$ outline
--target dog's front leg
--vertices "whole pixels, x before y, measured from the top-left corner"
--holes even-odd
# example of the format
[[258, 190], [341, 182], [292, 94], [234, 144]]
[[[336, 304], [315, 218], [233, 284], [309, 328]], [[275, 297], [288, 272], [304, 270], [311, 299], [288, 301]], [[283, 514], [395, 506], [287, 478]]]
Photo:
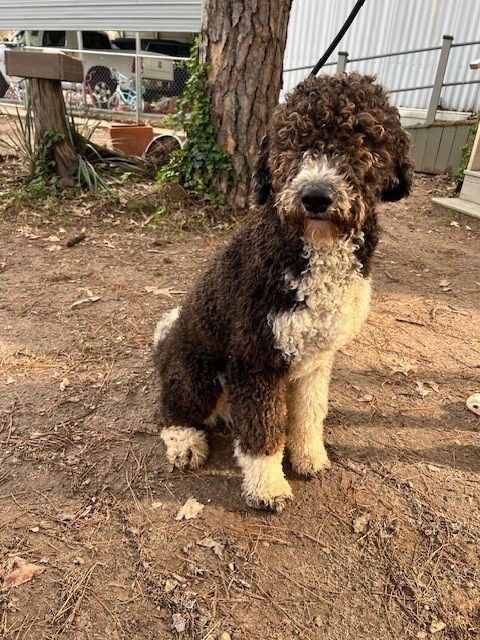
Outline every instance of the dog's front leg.
[[315, 477], [321, 470], [331, 467], [323, 440], [323, 422], [328, 412], [328, 397], [329, 383], [334, 354], [330, 352], [325, 354], [314, 371], [290, 381], [288, 385], [288, 412], [287, 445], [293, 470], [302, 475]]
[[282, 465], [286, 434], [286, 381], [276, 373], [268, 372], [252, 372], [247, 365], [232, 363], [226, 373], [226, 380], [231, 406], [233, 426], [237, 436], [234, 453], [243, 474], [242, 494], [249, 506], [280, 512], [292, 497], [292, 491], [284, 475]]

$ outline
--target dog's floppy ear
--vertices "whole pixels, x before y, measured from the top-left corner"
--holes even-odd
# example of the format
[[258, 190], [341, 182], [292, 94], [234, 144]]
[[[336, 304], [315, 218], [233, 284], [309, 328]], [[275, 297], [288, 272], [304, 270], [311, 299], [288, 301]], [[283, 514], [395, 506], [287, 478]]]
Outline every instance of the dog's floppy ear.
[[257, 205], [261, 205], [266, 204], [272, 191], [271, 176], [268, 166], [268, 159], [270, 151], [270, 143], [267, 134], [262, 140], [259, 152], [254, 164], [254, 168], [252, 178], [252, 202]]

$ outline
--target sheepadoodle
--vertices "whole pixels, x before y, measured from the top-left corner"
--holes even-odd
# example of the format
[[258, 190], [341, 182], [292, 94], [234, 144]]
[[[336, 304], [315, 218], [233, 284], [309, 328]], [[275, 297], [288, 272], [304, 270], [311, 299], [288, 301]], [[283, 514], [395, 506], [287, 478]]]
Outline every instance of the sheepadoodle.
[[168, 460], [180, 469], [197, 469], [208, 457], [207, 433], [222, 421], [229, 423], [235, 439], [234, 454], [243, 474], [242, 493], [248, 505], [280, 512], [293, 495], [281, 465], [286, 450], [294, 471], [303, 476], [315, 476], [330, 466], [323, 440], [323, 423], [327, 410], [329, 380], [335, 353], [359, 332], [367, 316], [370, 302], [372, 257], [377, 243], [378, 228], [375, 207], [381, 201], [395, 201], [409, 194], [414, 174], [408, 136], [401, 126], [397, 109], [389, 105], [385, 92], [373, 78], [355, 73], [330, 76], [310, 77], [298, 85], [275, 110], [254, 169], [251, 213], [247, 224], [216, 257], [180, 307], [169, 312], [158, 323], [154, 338], [154, 360], [162, 383], [157, 414]]

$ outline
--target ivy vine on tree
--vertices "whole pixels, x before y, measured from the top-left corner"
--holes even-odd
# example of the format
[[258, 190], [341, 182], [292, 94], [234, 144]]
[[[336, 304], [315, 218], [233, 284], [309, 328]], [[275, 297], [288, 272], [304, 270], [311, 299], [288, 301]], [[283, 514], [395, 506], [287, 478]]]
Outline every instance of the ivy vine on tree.
[[207, 65], [199, 61], [198, 40], [192, 47], [191, 58], [184, 63], [188, 74], [188, 79], [178, 106], [178, 111], [167, 119], [168, 124], [185, 132], [187, 138], [181, 149], [175, 150], [169, 163], [160, 169], [157, 175], [159, 181], [180, 183], [184, 188], [206, 196], [217, 202], [223, 202], [222, 194], [216, 193], [212, 185], [214, 176], [221, 172], [227, 177], [229, 182], [233, 181], [234, 173], [230, 156], [217, 143], [211, 119], [211, 100], [206, 90], [208, 70]]

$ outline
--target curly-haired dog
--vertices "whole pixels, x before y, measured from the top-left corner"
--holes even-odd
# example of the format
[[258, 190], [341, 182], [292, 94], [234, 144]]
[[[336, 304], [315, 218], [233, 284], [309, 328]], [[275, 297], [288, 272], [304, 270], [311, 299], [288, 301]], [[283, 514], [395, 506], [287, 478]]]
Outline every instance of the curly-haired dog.
[[182, 469], [195, 469], [204, 463], [208, 454], [207, 431], [214, 427], [219, 416], [228, 421], [235, 435], [235, 455], [243, 473], [243, 495], [250, 506], [280, 511], [293, 494], [282, 470], [282, 460], [286, 447], [294, 471], [305, 476], [314, 476], [330, 465], [323, 442], [322, 425], [327, 412], [328, 385], [335, 352], [360, 331], [369, 310], [371, 260], [377, 241], [376, 203], [397, 200], [409, 194], [413, 175], [408, 136], [401, 126], [397, 110], [388, 104], [385, 93], [372, 77], [351, 74], [311, 77], [302, 82], [275, 111], [254, 170], [253, 206], [248, 223], [217, 257], [187, 297], [182, 308], [171, 311], [159, 322], [154, 339], [154, 359], [162, 381], [158, 412], [169, 461]]

